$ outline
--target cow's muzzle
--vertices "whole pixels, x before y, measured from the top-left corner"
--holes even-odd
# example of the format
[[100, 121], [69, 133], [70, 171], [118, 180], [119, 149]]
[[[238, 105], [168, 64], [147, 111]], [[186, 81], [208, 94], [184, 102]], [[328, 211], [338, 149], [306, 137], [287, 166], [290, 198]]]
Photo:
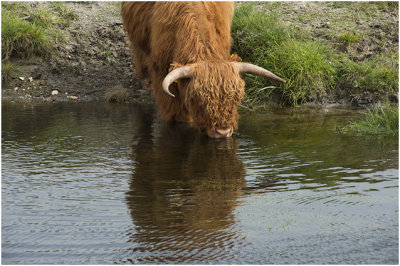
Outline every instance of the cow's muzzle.
[[206, 130], [207, 134], [210, 138], [227, 138], [232, 136], [233, 130], [232, 128], [227, 128], [229, 129], [208, 129]]

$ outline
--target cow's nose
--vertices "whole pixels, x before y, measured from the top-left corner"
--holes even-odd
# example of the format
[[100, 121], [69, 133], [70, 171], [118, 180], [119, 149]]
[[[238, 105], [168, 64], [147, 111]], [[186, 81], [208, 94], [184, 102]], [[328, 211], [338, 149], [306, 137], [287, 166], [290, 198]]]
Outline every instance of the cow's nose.
[[212, 130], [209, 132], [207, 132], [209, 136], [209, 137], [214, 138], [226, 138], [231, 137], [232, 133], [233, 133], [233, 129], [232, 128], [229, 128], [225, 129], [216, 129]]

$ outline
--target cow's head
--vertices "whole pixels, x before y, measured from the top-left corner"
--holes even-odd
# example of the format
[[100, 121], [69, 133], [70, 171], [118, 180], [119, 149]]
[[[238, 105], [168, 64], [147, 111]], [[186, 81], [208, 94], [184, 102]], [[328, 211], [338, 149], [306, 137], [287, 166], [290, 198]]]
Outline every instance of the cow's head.
[[274, 79], [283, 82], [284, 81], [272, 73], [260, 67], [251, 64], [238, 62], [210, 62], [200, 62], [177, 68], [172, 71], [164, 78], [162, 86], [165, 92], [171, 96], [176, 97], [168, 89], [170, 84], [175, 81], [182, 79], [178, 87], [183, 102], [194, 122], [199, 128], [204, 129], [209, 137], [216, 138], [230, 137], [237, 128], [238, 116], [237, 108], [243, 98], [245, 82], [240, 77], [240, 73], [252, 73]]

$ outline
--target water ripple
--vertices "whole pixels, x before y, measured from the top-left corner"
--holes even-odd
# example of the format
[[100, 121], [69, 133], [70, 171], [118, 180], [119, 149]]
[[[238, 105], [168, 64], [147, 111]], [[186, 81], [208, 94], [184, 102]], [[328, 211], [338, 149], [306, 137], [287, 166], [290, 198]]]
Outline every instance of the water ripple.
[[288, 112], [252, 114], [240, 120], [240, 131], [228, 140], [210, 140], [191, 127], [178, 123], [164, 123], [158, 120], [153, 107], [130, 105], [112, 105], [96, 103], [27, 106], [4, 106], [2, 132], [2, 262], [8, 264], [293, 264], [396, 264], [398, 259], [398, 148], [395, 140], [381, 138], [373, 142], [363, 138], [348, 138], [331, 129], [345, 117], [328, 114], [292, 115]]

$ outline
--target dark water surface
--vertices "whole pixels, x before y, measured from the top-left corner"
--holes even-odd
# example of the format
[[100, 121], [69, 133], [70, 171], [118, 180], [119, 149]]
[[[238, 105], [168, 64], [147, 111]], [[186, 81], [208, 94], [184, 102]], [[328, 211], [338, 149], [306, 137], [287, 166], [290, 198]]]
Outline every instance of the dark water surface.
[[2, 264], [112, 264], [116, 263], [157, 264], [288, 264], [398, 264], [398, 142], [396, 138], [380, 137], [350, 137], [339, 134], [335, 130], [357, 115], [353, 110], [318, 111], [312, 110], [270, 110], [259, 113], [242, 111], [239, 131], [230, 140], [211, 140], [184, 124], [161, 123], [151, 105], [111, 105], [98, 103], [25, 105], [2, 103]]

